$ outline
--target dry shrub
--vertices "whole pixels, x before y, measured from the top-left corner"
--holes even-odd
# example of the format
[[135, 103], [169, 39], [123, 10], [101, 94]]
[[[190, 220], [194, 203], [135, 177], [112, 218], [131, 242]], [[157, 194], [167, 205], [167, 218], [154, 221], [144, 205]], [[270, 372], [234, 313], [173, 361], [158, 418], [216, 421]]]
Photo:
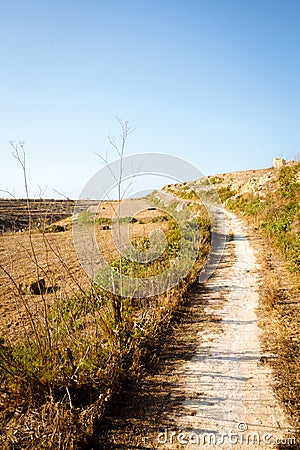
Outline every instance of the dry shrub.
[[[279, 259], [277, 254], [269, 250], [269, 255], [263, 257], [263, 267], [267, 269], [262, 274], [260, 322], [263, 329], [263, 333], [262, 337], [264, 350], [270, 355], [267, 359], [273, 370], [274, 374], [274, 386], [275, 392], [279, 399], [284, 405], [288, 413], [293, 419], [296, 431], [299, 429], [300, 415], [300, 308], [299, 302], [300, 292], [300, 281], [299, 276], [290, 274], [284, 266], [283, 262]], [[294, 447], [282, 446], [281, 448], [300, 448]]]
[[284, 299], [284, 292], [280, 286], [278, 278], [274, 274], [270, 273], [268, 273], [265, 277], [267, 282], [263, 285], [262, 289], [265, 306], [269, 307], [270, 308], [278, 308], [280, 304]]

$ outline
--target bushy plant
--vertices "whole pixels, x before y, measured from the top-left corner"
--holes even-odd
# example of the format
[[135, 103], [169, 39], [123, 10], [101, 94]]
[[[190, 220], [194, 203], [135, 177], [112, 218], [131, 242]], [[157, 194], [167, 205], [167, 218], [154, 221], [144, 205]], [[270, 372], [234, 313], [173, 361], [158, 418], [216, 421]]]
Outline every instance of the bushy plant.
[[95, 220], [95, 213], [87, 209], [87, 210], [82, 211], [78, 216], [78, 220], [77, 218], [78, 223], [83, 225], [88, 224], [93, 224]]
[[299, 198], [300, 188], [300, 163], [290, 166], [285, 166], [281, 168], [278, 178], [280, 189], [280, 193], [282, 197], [288, 199]]
[[102, 217], [98, 217], [97, 219], [97, 223], [100, 225], [110, 225], [112, 221], [111, 220], [110, 218]]
[[223, 203], [230, 198], [235, 195], [236, 192], [232, 190], [229, 186], [225, 186], [217, 189], [218, 194], [222, 202]]
[[224, 178], [219, 176], [212, 176], [214, 177], [210, 177], [209, 180], [210, 184], [219, 184], [223, 182], [224, 180]]

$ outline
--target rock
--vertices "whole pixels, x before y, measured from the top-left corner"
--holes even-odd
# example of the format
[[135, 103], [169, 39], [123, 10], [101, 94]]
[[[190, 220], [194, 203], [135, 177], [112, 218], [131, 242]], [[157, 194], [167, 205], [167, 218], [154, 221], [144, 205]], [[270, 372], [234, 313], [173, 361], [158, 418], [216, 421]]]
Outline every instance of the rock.
[[20, 283], [18, 286], [21, 294], [29, 294], [40, 295], [46, 292], [46, 285], [45, 280], [46, 279], [42, 278], [37, 280], [32, 280], [24, 283]]
[[35, 295], [39, 295], [45, 292], [46, 285], [45, 284], [45, 279], [39, 279], [39, 280], [31, 282], [29, 286], [29, 292]]
[[55, 233], [58, 232], [62, 232], [66, 231], [66, 227], [58, 224], [51, 224], [53, 225], [49, 225], [45, 230], [47, 232], [51, 232]]

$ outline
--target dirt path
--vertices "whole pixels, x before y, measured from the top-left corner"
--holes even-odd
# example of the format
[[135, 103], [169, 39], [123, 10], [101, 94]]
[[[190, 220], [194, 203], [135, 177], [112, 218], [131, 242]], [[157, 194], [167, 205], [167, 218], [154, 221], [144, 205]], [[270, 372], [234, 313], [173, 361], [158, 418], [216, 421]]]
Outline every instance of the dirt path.
[[[241, 223], [231, 214], [227, 213], [227, 228], [234, 233], [234, 238], [227, 246], [227, 252], [234, 251], [235, 263], [227, 268], [221, 264], [213, 276], [206, 284], [207, 313], [211, 314], [214, 309], [221, 290], [225, 288], [224, 297], [224, 306], [218, 313], [221, 320], [221, 329], [209, 330], [204, 329], [198, 334], [200, 342], [195, 356], [180, 369], [185, 376], [181, 378], [182, 390], [188, 394], [183, 406], [182, 414], [176, 421], [177, 427], [196, 432], [201, 438], [201, 433], [210, 433], [216, 437], [216, 446], [212, 438], [210, 448], [219, 448], [224, 439], [225, 448], [239, 448], [245, 447], [239, 441], [254, 438], [255, 432], [261, 441], [257, 448], [276, 441], [274, 439], [283, 437], [286, 431], [291, 429], [283, 414], [282, 410], [278, 404], [270, 387], [271, 381], [269, 369], [263, 364], [265, 355], [261, 355], [256, 310], [258, 306], [258, 282], [257, 267], [254, 253], [247, 239]], [[185, 441], [198, 439], [188, 434]], [[234, 433], [231, 440], [226, 434]]]
[[227, 233], [233, 236], [227, 243], [223, 257], [214, 274], [203, 286], [198, 285], [191, 294], [190, 304], [184, 314], [186, 318], [190, 317], [179, 331], [173, 346], [175, 358], [170, 357], [161, 373], [146, 380], [142, 392], [133, 393], [121, 406], [124, 419], [112, 418], [107, 428], [112, 430], [110, 436], [110, 448], [170, 449], [215, 448], [235, 449], [248, 448], [276, 448], [276, 444], [285, 443], [285, 439], [294, 437], [292, 429], [274, 395], [271, 387], [272, 381], [270, 370], [265, 363], [265, 358], [271, 356], [262, 354], [260, 347], [258, 321], [256, 313], [258, 302], [259, 268], [254, 253], [242, 224], [233, 214], [226, 213]]

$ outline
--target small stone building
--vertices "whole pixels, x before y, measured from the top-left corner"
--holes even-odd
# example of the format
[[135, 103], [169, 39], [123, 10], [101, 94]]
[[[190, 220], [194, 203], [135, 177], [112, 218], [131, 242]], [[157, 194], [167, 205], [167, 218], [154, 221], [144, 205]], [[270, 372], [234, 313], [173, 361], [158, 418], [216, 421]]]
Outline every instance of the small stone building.
[[275, 169], [279, 169], [284, 166], [286, 165], [286, 160], [281, 158], [273, 158], [273, 168]]

